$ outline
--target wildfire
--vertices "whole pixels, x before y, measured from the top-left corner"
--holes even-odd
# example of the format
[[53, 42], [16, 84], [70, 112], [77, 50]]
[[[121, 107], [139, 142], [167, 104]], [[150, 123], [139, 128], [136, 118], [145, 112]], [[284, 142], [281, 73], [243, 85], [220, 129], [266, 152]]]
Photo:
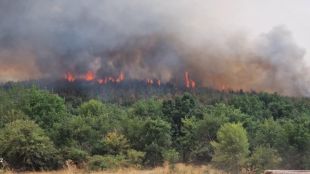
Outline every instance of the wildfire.
[[65, 79], [69, 82], [74, 82], [75, 81], [75, 77], [74, 76], [71, 72], [67, 72], [65, 75]]
[[[119, 83], [125, 80], [125, 73], [121, 71], [117, 76], [113, 76], [99, 77], [95, 72], [91, 71], [88, 71], [84, 74], [76, 76], [71, 72], [67, 72], [65, 75], [65, 79], [69, 82], [73, 82], [77, 80], [92, 81], [96, 82], [101, 85], [104, 85], [110, 83]], [[190, 78], [189, 73], [186, 71], [184, 74], [184, 84], [186, 88], [192, 88], [190, 89], [196, 88], [196, 82]], [[159, 79], [151, 79], [147, 78], [146, 80], [146, 84], [149, 86], [161, 86], [161, 80]]]
[[69, 82], [74, 82], [76, 79], [88, 81], [95, 81], [99, 84], [103, 84], [102, 85], [109, 83], [107, 82], [115, 83], [119, 83], [125, 80], [125, 74], [122, 72], [116, 77], [109, 76], [100, 78], [95, 78], [98, 76], [92, 71], [88, 71], [83, 75], [77, 76], [77, 79], [74, 74], [70, 72], [67, 72], [65, 75], [65, 79]]
[[90, 71], [88, 71], [85, 75], [85, 80], [88, 81], [92, 81], [95, 79], [95, 75], [94, 72]]
[[184, 73], [184, 83], [186, 88], [195, 88], [196, 86], [196, 82], [194, 80], [190, 79], [189, 74], [187, 71]]
[[161, 80], [157, 79], [146, 79], [146, 83], [149, 87], [150, 86], [154, 85], [161, 86]]

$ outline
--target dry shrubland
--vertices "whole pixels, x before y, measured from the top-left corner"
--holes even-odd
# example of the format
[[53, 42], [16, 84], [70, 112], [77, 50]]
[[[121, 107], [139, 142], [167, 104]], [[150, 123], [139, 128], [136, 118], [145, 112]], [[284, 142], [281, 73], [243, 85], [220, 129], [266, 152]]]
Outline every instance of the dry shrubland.
[[[28, 172], [24, 172], [24, 174], [82, 174], [86, 173], [99, 174], [225, 174], [225, 172], [214, 169], [210, 166], [203, 165], [201, 166], [197, 166], [181, 164], [176, 164], [174, 168], [172, 170], [171, 166], [170, 166], [166, 164], [162, 167], [158, 167], [150, 169], [145, 169], [125, 168], [102, 171], [95, 171], [93, 172], [81, 169], [77, 169], [74, 165], [68, 165], [65, 169], [56, 171]], [[17, 173], [13, 171], [9, 171], [4, 174], [10, 174]]]

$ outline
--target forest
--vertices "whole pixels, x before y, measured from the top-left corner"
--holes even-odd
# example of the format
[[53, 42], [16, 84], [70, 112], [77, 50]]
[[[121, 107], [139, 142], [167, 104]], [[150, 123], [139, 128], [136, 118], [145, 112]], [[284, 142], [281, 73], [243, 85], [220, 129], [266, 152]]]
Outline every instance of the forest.
[[162, 165], [166, 161], [172, 166], [177, 163], [193, 164], [194, 165], [209, 164], [219, 169], [234, 173], [238, 173], [243, 170], [260, 173], [266, 169], [310, 169], [310, 99], [301, 97], [287, 97], [272, 93], [256, 92], [203, 90], [195, 91], [191, 90], [157, 95], [153, 94], [145, 98], [133, 97], [129, 93], [117, 95], [130, 98], [126, 103], [115, 100], [106, 100], [96, 97], [87, 97], [74, 94], [67, 95], [57, 92], [34, 87], [24, 87], [17, 85], [13, 86], [0, 88], [0, 166], [1, 171], [11, 168], [17, 171], [30, 171], [53, 170], [61, 169], [68, 159], [80, 168], [90, 171], [96, 171], [114, 168], [124, 168], [129, 167], [142, 168], [151, 168]]

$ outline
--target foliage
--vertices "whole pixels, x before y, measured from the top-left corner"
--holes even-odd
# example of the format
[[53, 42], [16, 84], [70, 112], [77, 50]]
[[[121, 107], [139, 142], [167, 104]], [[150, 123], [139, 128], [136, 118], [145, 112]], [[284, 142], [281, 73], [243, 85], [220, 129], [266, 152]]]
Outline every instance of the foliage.
[[288, 141], [285, 152], [283, 153], [282, 154], [284, 163], [287, 168], [292, 168], [294, 167], [300, 169], [310, 169], [310, 158], [309, 160], [310, 152], [310, 119], [309, 115], [305, 115], [305, 116], [300, 117], [293, 120], [286, 120], [283, 124]]
[[0, 120], [0, 128], [2, 128], [6, 125], [5, 124], [13, 122], [17, 120], [24, 120], [29, 119], [22, 111], [13, 109], [12, 110], [8, 110], [4, 112], [1, 113]]
[[140, 167], [140, 165], [142, 165], [145, 154], [145, 152], [138, 151], [133, 149], [129, 149], [127, 152], [127, 156], [126, 156], [128, 160], [128, 162], [134, 165], [136, 166], [134, 167]]
[[0, 156], [4, 156], [14, 169], [53, 169], [62, 166], [62, 161], [70, 159], [78, 165], [87, 164], [94, 169], [103, 169], [111, 167], [126, 166], [144, 167], [161, 165], [164, 161], [206, 164], [212, 160], [216, 166], [231, 169], [235, 172], [237, 167], [244, 166], [247, 155], [251, 154], [246, 163], [258, 171], [268, 168], [276, 167], [290, 169], [310, 169], [310, 98], [285, 97], [276, 94], [236, 91], [218, 91], [207, 88], [199, 88], [191, 90], [175, 90], [173, 86], [167, 89], [163, 87], [159, 88], [149, 87], [139, 94], [106, 85], [105, 87], [115, 92], [88, 96], [84, 90], [84, 86], [75, 91], [66, 90], [70, 95], [56, 90], [58, 94], [34, 87], [10, 86], [0, 88]]
[[180, 157], [178, 152], [174, 149], [168, 149], [170, 150], [166, 150], [163, 155], [164, 156], [164, 160], [168, 162], [170, 163], [168, 164], [173, 164], [177, 163]]
[[61, 150], [63, 151], [61, 151], [63, 155], [63, 157], [65, 161], [70, 160], [71, 160], [76, 164], [78, 165], [82, 165], [87, 159], [89, 155], [88, 153], [78, 148], [72, 147], [67, 147], [63, 149]]
[[242, 95], [238, 95], [233, 97], [229, 102], [230, 104], [236, 108], [240, 109], [240, 111], [246, 114], [251, 115], [255, 117], [255, 119], [262, 119], [269, 118], [271, 117], [271, 113], [266, 107], [263, 101], [261, 101], [259, 97], [255, 95], [249, 95], [246, 94]]
[[109, 132], [105, 137], [102, 143], [103, 143], [103, 145], [107, 154], [115, 155], [120, 154], [125, 154], [126, 152], [129, 148], [128, 139], [127, 141], [126, 137], [118, 132], [114, 131], [115, 132]]
[[250, 167], [253, 168], [251, 169], [257, 173], [262, 173], [264, 170], [269, 169], [269, 170], [276, 169], [279, 167], [282, 159], [281, 159], [280, 155], [275, 149], [268, 147], [258, 146], [260, 147], [255, 148], [254, 151], [249, 160]]
[[101, 170], [105, 169], [118, 168], [127, 166], [127, 162], [124, 156], [123, 155], [119, 155], [115, 156], [109, 155], [105, 156], [95, 155], [96, 156], [92, 156], [88, 161], [87, 165], [89, 170]]
[[105, 107], [103, 103], [97, 100], [90, 100], [90, 101], [83, 103], [82, 104], [79, 109], [79, 111], [82, 116], [99, 116], [104, 113]]
[[182, 124], [182, 119], [183, 119], [187, 117], [194, 117], [192, 116], [200, 117], [203, 115], [202, 114], [198, 104], [194, 97], [188, 93], [186, 93], [182, 96], [179, 96], [174, 99], [176, 100], [169, 100], [163, 101], [163, 114], [169, 119], [172, 126], [173, 139], [180, 135]]
[[166, 122], [160, 119], [155, 119], [157, 120], [147, 120], [142, 129], [143, 130], [141, 135], [140, 136], [140, 142], [143, 146], [142, 151], [146, 152], [145, 153], [145, 157], [144, 161], [146, 165], [155, 166], [163, 163], [164, 161], [163, 154], [166, 148], [167, 150], [171, 144], [171, 138], [170, 131], [171, 127], [170, 127], [169, 123]]
[[222, 126], [221, 127], [218, 132], [217, 135], [218, 142], [212, 141], [211, 143], [214, 148], [214, 155], [212, 160], [215, 164], [215, 165], [232, 173], [238, 173], [245, 164], [247, 156], [249, 152], [249, 144], [248, 142], [246, 130], [243, 128], [241, 124], [229, 123], [227, 123]]
[[285, 151], [283, 144], [287, 144], [288, 142], [287, 137], [286, 137], [284, 128], [282, 127], [278, 121], [274, 121], [273, 119], [267, 119], [269, 120], [265, 120], [259, 124], [258, 125], [256, 130], [255, 137], [253, 141], [253, 146], [256, 145], [260, 145], [277, 149], [279, 151]]
[[[177, 147], [180, 154], [181, 159], [186, 162], [190, 161], [194, 161], [196, 157], [194, 153], [199, 145], [199, 143], [204, 144], [201, 142], [199, 142], [198, 132], [198, 120], [194, 118], [186, 118], [182, 120], [182, 124], [183, 124], [181, 131], [182, 136], [178, 137], [178, 141], [179, 143]], [[204, 153], [199, 153], [202, 154]]]
[[162, 107], [162, 102], [153, 98], [146, 100], [140, 100], [134, 103], [130, 110], [131, 114], [132, 115], [136, 117], [138, 116], [142, 118], [146, 118], [148, 117], [153, 118], [155, 119], [159, 117], [163, 118]]
[[63, 99], [57, 95], [49, 93], [49, 92], [41, 90], [38, 90], [34, 88], [30, 88], [32, 89], [27, 89], [21, 93], [21, 98], [18, 102], [21, 104], [18, 104], [23, 112], [32, 119], [43, 128], [47, 129], [51, 128], [54, 124], [61, 121], [65, 115], [66, 114], [65, 103], [64, 99]]
[[57, 151], [53, 144], [40, 127], [32, 121], [17, 120], [8, 124], [1, 130], [0, 135], [0, 154], [9, 164], [15, 168], [20, 169], [36, 170], [47, 169], [55, 169], [58, 165], [59, 159]]

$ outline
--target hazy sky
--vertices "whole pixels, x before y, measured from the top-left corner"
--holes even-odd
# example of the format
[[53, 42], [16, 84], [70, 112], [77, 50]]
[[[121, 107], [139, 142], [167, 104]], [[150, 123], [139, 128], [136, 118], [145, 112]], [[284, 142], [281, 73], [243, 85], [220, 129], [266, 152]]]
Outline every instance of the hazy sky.
[[[290, 89], [291, 82], [296, 83], [297, 78], [300, 82], [303, 89], [308, 89], [310, 78], [307, 63], [310, 68], [310, 22], [310, 0], [52, 0], [0, 0], [0, 81], [15, 80], [23, 80], [44, 77], [55, 77], [63, 75], [65, 71], [73, 69], [81, 72], [89, 68], [88, 63], [100, 57], [104, 63], [108, 58], [106, 50], [123, 51], [122, 46], [131, 48], [132, 44], [137, 37], [163, 35], [171, 37], [163, 39], [169, 46], [161, 44], [162, 48], [156, 51], [158, 55], [149, 59], [155, 59], [159, 66], [154, 66], [154, 62], [150, 61], [147, 56], [143, 57], [143, 66], [134, 64], [128, 67], [133, 61], [123, 55], [125, 61], [120, 63], [118, 59], [114, 59], [117, 68], [124, 70], [128, 69], [128, 74], [135, 78], [141, 78], [150, 74], [155, 77], [160, 78], [167, 77], [168, 81], [178, 69], [169, 73], [156, 69], [160, 66], [167, 66], [167, 70], [183, 66], [187, 68], [196, 62], [204, 67], [196, 68], [197, 64], [191, 68], [194, 70], [205, 70], [209, 63], [224, 66], [218, 67], [209, 65], [210, 72], [200, 71], [196, 76], [207, 77], [206, 84], [212, 78], [226, 77], [228, 85], [238, 84], [250, 81], [252, 78], [241, 79], [242, 74], [255, 74], [265, 72], [266, 79], [248, 85], [255, 87], [264, 84], [260, 89], [266, 89], [266, 80], [273, 89], [276, 82], [269, 74], [276, 74], [261, 67], [258, 72], [248, 66], [247, 61], [253, 61], [253, 53], [257, 57], [262, 57], [265, 64], [275, 67], [278, 75], [274, 78], [282, 82], [289, 81], [285, 84], [275, 89]], [[232, 64], [242, 60], [244, 70], [239, 74], [232, 70], [227, 70], [226, 59]], [[181, 53], [174, 53], [173, 44], [187, 48], [186, 54], [183, 48]], [[102, 64], [101, 67], [109, 71], [109, 65]], [[290, 76], [291, 81], [286, 80]], [[263, 44], [264, 48], [259, 48]], [[306, 95], [310, 95], [310, 91]]]
[[[204, 24], [212, 22], [214, 28], [211, 30], [218, 30], [221, 34], [221, 31], [239, 32], [243, 32], [250, 36], [255, 36], [270, 31], [273, 27], [283, 25], [289, 30], [290, 30], [294, 38], [299, 46], [306, 49], [307, 54], [305, 58], [310, 59], [309, 53], [310, 49], [310, 22], [307, 21], [310, 19], [310, 0], [194, 0], [190, 1], [183, 1], [185, 7], [187, 6], [188, 15], [191, 19], [195, 19], [198, 21], [192, 21], [191, 29], [203, 27], [201, 20], [205, 20]], [[204, 30], [196, 30], [199, 31], [208, 31], [207, 28]], [[209, 27], [211, 25], [206, 25], [205, 27]], [[310, 60], [306, 61], [310, 63]]]

